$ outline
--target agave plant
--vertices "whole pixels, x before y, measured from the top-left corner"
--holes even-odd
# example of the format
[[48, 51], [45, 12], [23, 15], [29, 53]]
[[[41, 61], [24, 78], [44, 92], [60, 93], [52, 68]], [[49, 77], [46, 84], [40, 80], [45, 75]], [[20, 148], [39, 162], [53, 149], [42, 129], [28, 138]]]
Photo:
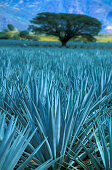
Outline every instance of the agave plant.
[[[109, 107], [109, 110], [105, 110], [106, 114], [110, 114], [109, 115], [105, 115], [105, 114], [99, 118], [97, 118], [96, 122], [96, 126], [98, 130], [96, 133], [94, 129], [94, 134], [96, 141], [96, 143], [98, 147], [98, 149], [100, 153], [103, 164], [105, 170], [108, 169], [112, 169], [112, 117], [111, 110]], [[103, 122], [102, 120], [103, 118]]]
[[[112, 136], [112, 119], [111, 110], [109, 109], [102, 109], [104, 110], [100, 110], [100, 115], [97, 117], [95, 119], [91, 126], [89, 126], [89, 131], [86, 129], [84, 129], [83, 134], [82, 136], [77, 138], [78, 140], [78, 141], [77, 146], [80, 146], [81, 147], [76, 149], [80, 151], [77, 154], [75, 149], [75, 151], [68, 149], [69, 150], [70, 150], [72, 154], [69, 154], [69, 158], [71, 159], [71, 164], [68, 166], [75, 168], [78, 163], [82, 168], [90, 170], [91, 169], [99, 169], [97, 170], [104, 169], [111, 169], [112, 167], [112, 158], [111, 160], [112, 154], [112, 144], [111, 140]], [[87, 159], [88, 156], [88, 162], [83, 160]], [[82, 154], [81, 150], [84, 149]], [[81, 144], [79, 145], [78, 144], [79, 142]]]
[[33, 133], [30, 133], [31, 129], [27, 126], [24, 130], [20, 130], [16, 127], [17, 121], [17, 119], [14, 119], [13, 115], [9, 120], [4, 113], [2, 116], [0, 113], [0, 169], [3, 170], [5, 169], [8, 170], [10, 169], [11, 170], [15, 168], [16, 167], [17, 169], [21, 169], [29, 165], [29, 166], [33, 167], [33, 165], [30, 165], [30, 162], [35, 154], [39, 150], [46, 140], [46, 139], [35, 149], [33, 149], [33, 151], [31, 155], [29, 157], [23, 156], [25, 150], [29, 144], [29, 143], [36, 131], [36, 128]]
[[[44, 85], [39, 86], [41, 87], [38, 91], [38, 87], [34, 81], [30, 81], [29, 88], [28, 93], [27, 91], [28, 96], [27, 97], [23, 91], [22, 97], [20, 99], [20, 108], [18, 108], [16, 104], [9, 94], [11, 100], [16, 109], [14, 114], [18, 114], [19, 123], [20, 121], [25, 126], [28, 122], [34, 131], [35, 128], [39, 129], [35, 133], [31, 143], [35, 148], [43, 141], [45, 137], [47, 137], [46, 142], [38, 153], [35, 154], [35, 158], [38, 164], [42, 164], [51, 159], [57, 160], [59, 156], [62, 156], [60, 160], [51, 167], [60, 169], [62, 165], [66, 167], [72, 165], [68, 155], [71, 154], [70, 149], [74, 150], [76, 155], [81, 151], [80, 146], [80, 142], [78, 145], [74, 146], [76, 140], [78, 135], [82, 132], [82, 126], [91, 126], [91, 123], [99, 111], [99, 108], [94, 116], [93, 112], [97, 109], [99, 105], [104, 104], [107, 99], [111, 97], [111, 94], [106, 97], [105, 96], [97, 101], [93, 102], [94, 97], [96, 88], [91, 87], [88, 92], [87, 82], [86, 84], [84, 80], [84, 84], [80, 90], [79, 94], [74, 97], [74, 92], [69, 92], [68, 98], [67, 105], [64, 109], [62, 109], [63, 103], [62, 105], [59, 92], [52, 87], [48, 85], [46, 80]], [[82, 93], [84, 87], [86, 93]], [[34, 93], [34, 89], [37, 89], [36, 94]], [[70, 148], [67, 154], [68, 146]], [[30, 154], [30, 151], [27, 147], [27, 150]], [[13, 109], [14, 107], [12, 107], [12, 111]], [[40, 93], [37, 92], [40, 91]], [[86, 120], [86, 125], [85, 123]]]
[[[19, 137], [23, 136], [25, 142], [29, 141], [23, 152], [21, 150], [21, 156], [17, 157], [19, 162], [15, 164], [15, 167], [19, 169], [28, 168], [46, 169], [50, 167], [52, 169], [61, 169], [62, 167], [66, 169], [76, 168], [77, 163], [78, 164], [85, 169], [95, 169], [110, 168], [111, 166], [110, 159], [111, 161], [111, 155], [109, 152], [109, 137], [106, 124], [111, 120], [102, 116], [106, 107], [110, 107], [112, 96], [112, 68], [110, 64], [112, 61], [111, 57], [105, 58], [112, 53], [109, 51], [93, 50], [87, 51], [88, 50], [56, 49], [39, 48], [38, 50], [34, 48], [22, 49], [18, 47], [14, 52], [13, 48], [5, 49], [4, 48], [0, 49], [0, 56], [3, 56], [2, 63], [0, 63], [0, 107], [3, 111], [7, 111], [9, 116], [13, 115], [18, 117], [14, 130], [14, 135], [11, 141], [11, 144], [9, 148], [13, 150], [13, 143], [17, 145]], [[4, 126], [8, 129], [7, 125], [12, 121], [14, 126], [14, 118], [5, 117], [8, 118]], [[91, 159], [92, 164], [86, 163], [87, 155], [89, 158], [88, 163]], [[21, 129], [16, 126], [18, 124], [23, 128]], [[77, 45], [79, 49], [81, 44]], [[2, 129], [2, 137], [4, 131]], [[106, 161], [106, 157], [108, 157], [108, 161]], [[7, 60], [7, 54], [9, 58]], [[102, 115], [98, 114], [102, 112]], [[16, 151], [13, 151], [16, 155]], [[10, 159], [9, 157], [6, 162]]]

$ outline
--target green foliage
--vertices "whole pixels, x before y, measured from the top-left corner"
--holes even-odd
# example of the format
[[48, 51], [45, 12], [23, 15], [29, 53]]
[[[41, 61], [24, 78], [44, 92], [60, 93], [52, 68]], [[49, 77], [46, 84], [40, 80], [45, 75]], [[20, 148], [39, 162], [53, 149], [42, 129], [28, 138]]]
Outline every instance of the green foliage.
[[34, 35], [29, 35], [28, 34], [27, 39], [33, 41], [38, 41], [39, 40], [38, 36]]
[[21, 39], [26, 40], [37, 41], [38, 39], [38, 37], [30, 34], [29, 33], [27, 30], [23, 30], [25, 31], [20, 31], [18, 35], [19, 39], [23, 38]]
[[10, 39], [12, 37], [6, 32], [0, 32], [0, 39]]
[[24, 31], [20, 31], [19, 36], [22, 38], [27, 38], [29, 36], [29, 32], [25, 30]]
[[20, 39], [19, 33], [17, 33], [13, 35], [11, 39], [17, 40], [21, 40]]
[[[101, 29], [101, 23], [97, 19], [84, 15], [69, 14], [59, 13], [60, 14], [52, 13], [38, 13], [36, 17], [31, 20], [31, 23], [35, 24], [35, 25], [31, 25], [30, 24], [29, 29], [35, 32], [41, 33], [45, 33], [47, 35], [53, 35], [59, 37], [59, 39], [62, 43], [62, 46], [65, 46], [66, 44], [71, 38], [79, 36], [83, 36], [87, 38], [87, 40], [92, 41], [94, 40], [93, 36], [97, 35]], [[37, 24], [37, 27], [36, 25]]]
[[8, 29], [4, 29], [3, 32], [9, 32], [9, 30]]
[[[5, 39], [14, 40], [25, 40], [38, 41], [39, 39], [37, 35], [28, 34], [30, 33], [27, 31], [22, 31], [18, 32], [18, 31], [13, 32], [5, 30], [6, 31], [0, 32], [0, 39], [4, 39], [5, 41]], [[4, 43], [9, 44], [7, 42]], [[12, 43], [13, 45], [13, 40]]]
[[[96, 42], [96, 38], [92, 36], [88, 35], [83, 36], [85, 35], [81, 36], [78, 36], [74, 38], [71, 39], [71, 42]], [[94, 47], [94, 44], [93, 45]]]
[[10, 31], [14, 31], [15, 29], [15, 28], [12, 24], [8, 24], [7, 26], [9, 30]]

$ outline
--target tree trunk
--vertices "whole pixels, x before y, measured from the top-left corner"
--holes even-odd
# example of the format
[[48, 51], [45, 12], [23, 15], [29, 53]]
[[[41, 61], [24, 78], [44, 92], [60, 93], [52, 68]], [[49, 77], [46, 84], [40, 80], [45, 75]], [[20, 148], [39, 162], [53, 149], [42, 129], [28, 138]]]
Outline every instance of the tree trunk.
[[69, 40], [65, 41], [61, 41], [62, 45], [63, 48], [65, 46], [66, 48], [66, 44], [68, 41]]
[[61, 37], [59, 38], [62, 44], [62, 47], [66, 47], [67, 42], [70, 40], [70, 37], [63, 37], [65, 38]]
[[66, 47], [66, 42], [67, 44], [68, 40], [61, 40], [62, 46], [62, 47]]

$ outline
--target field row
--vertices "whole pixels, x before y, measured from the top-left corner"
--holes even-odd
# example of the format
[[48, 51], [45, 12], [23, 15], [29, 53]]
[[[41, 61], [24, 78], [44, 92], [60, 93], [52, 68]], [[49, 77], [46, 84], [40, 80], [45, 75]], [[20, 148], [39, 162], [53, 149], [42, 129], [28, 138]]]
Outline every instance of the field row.
[[[40, 41], [33, 41], [17, 40], [0, 40], [0, 44], [1, 48], [3, 46], [11, 46], [15, 47], [13, 46], [18, 47], [16, 46], [26, 47], [30, 46], [31, 47], [49, 47], [53, 48], [57, 47], [61, 48], [62, 46], [61, 47], [61, 42], [57, 41], [56, 42], [52, 41], [54, 42], [50, 41], [51, 42], [43, 41], [44, 42]], [[85, 43], [81, 42], [68, 42], [66, 46], [66, 48], [81, 49], [107, 49], [111, 50], [112, 48], [112, 43], [106, 43], [86, 42]]]

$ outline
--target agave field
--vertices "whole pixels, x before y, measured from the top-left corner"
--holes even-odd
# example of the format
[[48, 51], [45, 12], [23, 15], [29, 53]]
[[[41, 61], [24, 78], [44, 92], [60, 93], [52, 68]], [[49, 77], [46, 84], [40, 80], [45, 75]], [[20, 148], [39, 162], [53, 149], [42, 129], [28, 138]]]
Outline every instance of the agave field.
[[74, 169], [97, 170], [107, 170], [112, 169], [112, 63], [112, 51], [107, 49], [103, 50], [97, 47], [96, 49], [74, 49], [70, 48], [30, 47], [8, 46], [10, 47], [0, 47], [0, 170], [11, 170], [15, 169], [20, 170], [25, 169], [48, 170], [62, 170], [66, 169], [70, 170]]
[[[56, 47], [61, 48], [62, 46], [61, 47], [61, 42], [57, 41], [48, 41], [50, 42], [44, 41], [30, 41], [26, 40], [28, 41], [24, 40], [0, 40], [0, 47], [7, 46], [14, 47], [12, 46], [21, 47], [40, 47], [38, 48], [43, 47], [49, 47], [54, 48]], [[110, 42], [106, 43], [94, 42], [88, 42], [82, 43], [84, 42], [77, 42], [79, 41], [75, 42], [70, 41], [66, 44], [66, 48], [75, 49], [100, 49], [105, 50], [109, 49], [107, 50], [112, 50], [112, 43]]]

